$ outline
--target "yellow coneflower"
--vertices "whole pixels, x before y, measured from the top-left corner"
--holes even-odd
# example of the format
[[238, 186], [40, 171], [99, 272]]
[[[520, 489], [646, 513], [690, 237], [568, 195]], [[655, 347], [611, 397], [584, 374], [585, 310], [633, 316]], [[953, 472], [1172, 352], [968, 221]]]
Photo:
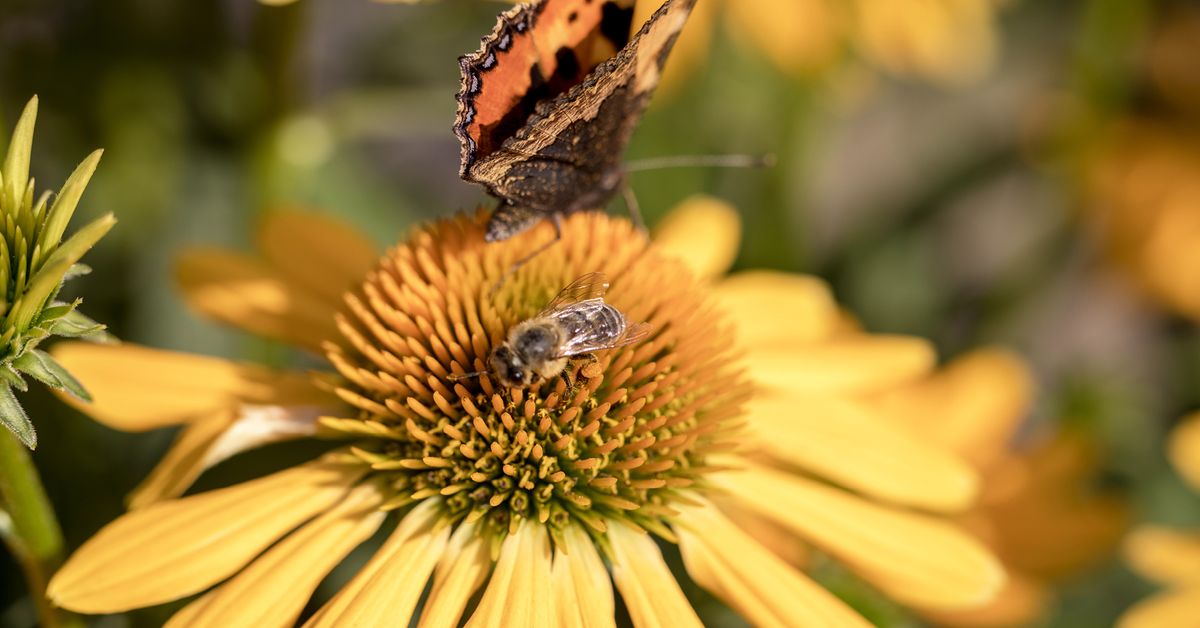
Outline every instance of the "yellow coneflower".
[[[888, 0], [855, 0], [847, 3], [828, 0], [708, 0], [699, 3], [672, 54], [663, 79], [668, 86], [680, 80], [683, 74], [702, 67], [717, 23], [727, 26], [735, 41], [757, 49], [785, 73], [806, 76], [826, 69], [838, 61], [848, 47], [874, 67], [893, 74], [920, 78], [951, 86], [976, 79], [991, 66], [996, 53], [995, 15], [999, 3], [995, 0], [921, 0], [899, 3]], [[648, 16], [661, 2], [657, 0], [639, 0], [637, 16]]]
[[[1135, 530], [1126, 540], [1125, 553], [1128, 561], [1134, 570], [1145, 577], [1170, 587], [1168, 591], [1153, 596], [1136, 604], [1123, 615], [1118, 624], [1122, 628], [1142, 628], [1192, 625], [1200, 615], [1200, 530], [1171, 528], [1166, 526], [1144, 525]], [[1200, 491], [1200, 411], [1187, 416], [1171, 433], [1168, 449], [1169, 459], [1183, 478], [1193, 489]]]
[[[64, 346], [57, 354], [91, 385], [96, 401], [84, 408], [102, 421], [131, 430], [182, 422], [186, 427], [152, 482], [140, 488], [135, 510], [107, 526], [77, 551], [51, 583], [49, 596], [64, 607], [90, 613], [116, 612], [201, 594], [172, 619], [186, 625], [291, 625], [322, 578], [393, 512], [400, 524], [361, 571], [309, 620], [312, 625], [406, 625], [421, 604], [421, 625], [614, 625], [615, 587], [636, 626], [700, 624], [662, 555], [660, 544], [677, 544], [689, 576], [757, 625], [867, 625], [852, 609], [770, 551], [734, 521], [760, 520], [804, 538], [895, 600], [949, 610], [984, 603], [1004, 585], [1004, 571], [982, 546], [940, 516], [911, 510], [952, 511], [969, 506], [976, 492], [976, 474], [956, 457], [911, 435], [855, 399], [923, 376], [936, 362], [929, 343], [913, 338], [842, 334], [843, 317], [824, 284], [811, 278], [763, 271], [730, 276], [710, 288], [623, 219], [584, 213], [564, 221], [562, 242], [527, 265], [493, 297], [490, 288], [512, 262], [550, 234], [544, 229], [498, 244], [484, 244], [481, 217], [461, 217], [420, 228], [375, 263], [362, 236], [312, 216], [277, 214], [265, 224], [258, 257], [203, 251], [185, 257], [179, 276], [191, 303], [207, 315], [323, 353], [335, 371], [303, 380], [249, 365], [134, 347]], [[648, 339], [577, 364], [570, 377], [525, 390], [500, 390], [488, 375], [469, 379], [510, 326], [538, 311], [563, 285], [596, 270], [612, 281], [606, 300], [654, 330]], [[347, 443], [317, 460], [242, 484], [179, 498], [194, 476], [215, 461], [265, 441], [318, 433]], [[714, 265], [712, 255], [728, 255], [730, 233], [717, 241], [691, 240], [692, 263]], [[770, 434], [776, 448], [749, 456], [738, 451], [747, 430]], [[676, 219], [672, 241], [707, 225]]]

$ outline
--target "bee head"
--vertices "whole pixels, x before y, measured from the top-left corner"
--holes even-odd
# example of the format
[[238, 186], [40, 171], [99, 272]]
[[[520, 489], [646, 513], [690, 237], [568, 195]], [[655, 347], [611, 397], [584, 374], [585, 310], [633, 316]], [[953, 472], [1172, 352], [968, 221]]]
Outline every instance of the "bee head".
[[523, 387], [531, 384], [532, 373], [527, 366], [508, 345], [504, 344], [494, 349], [490, 357], [490, 369], [505, 386], [512, 387]]

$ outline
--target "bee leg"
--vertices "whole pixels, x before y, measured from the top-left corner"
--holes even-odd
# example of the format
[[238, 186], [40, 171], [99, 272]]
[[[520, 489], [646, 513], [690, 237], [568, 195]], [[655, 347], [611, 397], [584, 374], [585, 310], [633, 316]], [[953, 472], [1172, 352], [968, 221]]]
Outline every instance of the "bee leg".
[[646, 234], [648, 230], [640, 209], [640, 206], [633, 191], [631, 186], [626, 182], [622, 187], [623, 198], [632, 221], [639, 232]]
[[514, 263], [510, 267], [493, 286], [490, 292], [490, 296], [494, 296], [508, 279], [527, 263], [560, 241], [562, 237], [562, 218], [560, 213], [554, 213], [550, 216], [555, 232], [554, 239], [539, 247], [529, 254], [519, 259]]
[[589, 353], [585, 355], [589, 362], [581, 368], [579, 372], [585, 376], [583, 377], [587, 377], [587, 375], [583, 373], [584, 370], [593, 365], [601, 366], [601, 362], [599, 358], [593, 353]]

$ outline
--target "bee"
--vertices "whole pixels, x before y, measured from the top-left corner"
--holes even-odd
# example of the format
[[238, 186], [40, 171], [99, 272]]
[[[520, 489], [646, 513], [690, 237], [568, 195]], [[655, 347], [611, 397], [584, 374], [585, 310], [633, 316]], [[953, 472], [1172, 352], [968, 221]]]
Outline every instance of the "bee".
[[510, 329], [506, 340], [489, 354], [489, 373], [494, 374], [504, 386], [522, 388], [563, 374], [570, 358], [637, 343], [650, 333], [650, 326], [644, 322], [630, 326], [622, 312], [604, 301], [603, 297], [609, 285], [602, 272], [594, 272], [582, 276], [568, 285], [533, 317], [517, 324]]

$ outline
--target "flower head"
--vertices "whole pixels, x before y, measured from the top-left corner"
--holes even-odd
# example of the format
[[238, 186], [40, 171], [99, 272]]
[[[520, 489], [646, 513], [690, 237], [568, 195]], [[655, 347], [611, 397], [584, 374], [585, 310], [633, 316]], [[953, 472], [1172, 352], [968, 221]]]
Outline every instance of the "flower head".
[[[759, 521], [798, 534], [895, 599], [949, 609], [977, 604], [999, 591], [1004, 573], [983, 547], [940, 517], [908, 509], [953, 510], [967, 506], [975, 492], [974, 474], [962, 462], [878, 418], [858, 399], [927, 373], [933, 354], [919, 339], [843, 335], [842, 317], [822, 283], [808, 278], [761, 272], [721, 281], [718, 289], [695, 278], [667, 247], [649, 244], [626, 220], [581, 213], [564, 221], [562, 242], [527, 265], [493, 297], [490, 289], [511, 263], [549, 235], [543, 229], [490, 246], [482, 241], [483, 216], [444, 220], [418, 230], [374, 263], [366, 263], [364, 239], [327, 221], [280, 213], [267, 224], [259, 258], [210, 252], [187, 256], [179, 274], [193, 305], [209, 315], [320, 351], [335, 370], [301, 381], [257, 367], [139, 348], [67, 346], [57, 352], [63, 361], [87, 372], [97, 400], [84, 408], [112, 425], [140, 429], [171, 422], [188, 426], [155, 475], [159, 480], [140, 488], [135, 510], [107, 526], [73, 556], [50, 585], [49, 596], [65, 607], [87, 612], [110, 612], [169, 601], [208, 590], [174, 617], [191, 625], [295, 621], [320, 580], [394, 511], [400, 524], [361, 571], [311, 618], [314, 625], [404, 625], [425, 595], [420, 622], [429, 625], [578, 625], [614, 623], [613, 582], [636, 625], [699, 625], [699, 620], [661, 554], [659, 543], [677, 544], [689, 575], [756, 624], [866, 625], [854, 612], [733, 522]], [[577, 361], [563, 377], [524, 389], [501, 389], [487, 373], [470, 379], [511, 326], [534, 315], [567, 282], [597, 270], [612, 281], [605, 300], [654, 331], [645, 341]], [[316, 461], [229, 488], [176, 498], [205, 467], [249, 446], [307, 433], [346, 441]], [[699, 200], [683, 212], [712, 208], [714, 201]], [[692, 240], [693, 252], [713, 243]]]
[[76, 337], [102, 335], [103, 328], [77, 311], [78, 301], [67, 303], [55, 301], [64, 280], [89, 272], [75, 263], [116, 223], [111, 214], [103, 216], [80, 230], [64, 242], [62, 237], [82, 194], [100, 159], [101, 151], [95, 151], [78, 166], [55, 197], [48, 190], [37, 196], [35, 182], [28, 174], [37, 108], [36, 96], [26, 106], [14, 130], [0, 172], [0, 288], [3, 292], [0, 296], [0, 422], [32, 450], [36, 445], [36, 431], [11, 389], [26, 390], [23, 376], [28, 375], [54, 388], [86, 399], [87, 393], [73, 377], [47, 354], [37, 348], [40, 342], [53, 335]]

